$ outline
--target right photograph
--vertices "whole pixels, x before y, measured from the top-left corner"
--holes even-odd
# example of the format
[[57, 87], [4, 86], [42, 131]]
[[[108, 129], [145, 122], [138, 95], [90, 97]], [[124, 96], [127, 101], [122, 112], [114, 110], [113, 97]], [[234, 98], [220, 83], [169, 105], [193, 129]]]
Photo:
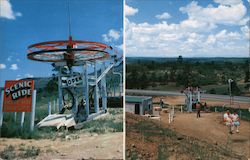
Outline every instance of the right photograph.
[[129, 160], [141, 159], [178, 160], [250, 160], [250, 58], [249, 33], [250, 19], [249, 0], [201, 0], [195, 1], [185, 0], [181, 1], [169, 0], [126, 0], [124, 8], [125, 15], [124, 20], [125, 37], [126, 71], [125, 109], [126, 127], [125, 158]]

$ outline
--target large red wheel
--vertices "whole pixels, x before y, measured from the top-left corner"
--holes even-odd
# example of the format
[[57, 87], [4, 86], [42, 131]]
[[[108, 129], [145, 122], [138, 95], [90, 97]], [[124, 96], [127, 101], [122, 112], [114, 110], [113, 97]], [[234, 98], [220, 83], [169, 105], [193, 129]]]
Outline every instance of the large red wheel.
[[110, 57], [110, 53], [113, 49], [113, 48], [105, 44], [101, 43], [88, 41], [74, 40], [70, 37], [69, 40], [63, 41], [52, 41], [39, 43], [31, 45], [28, 48], [28, 53], [27, 57], [32, 60], [47, 62], [65, 62], [72, 61], [73, 63], [81, 61], [89, 61], [102, 60]]

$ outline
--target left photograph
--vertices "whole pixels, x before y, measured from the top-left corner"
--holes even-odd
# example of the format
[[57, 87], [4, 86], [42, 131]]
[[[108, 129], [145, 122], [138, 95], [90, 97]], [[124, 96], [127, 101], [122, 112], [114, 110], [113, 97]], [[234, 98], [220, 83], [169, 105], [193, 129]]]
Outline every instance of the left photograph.
[[123, 159], [123, 143], [124, 136], [123, 131], [123, 64], [123, 0], [66, 0], [38, 1], [28, 0], [24, 1], [14, 0], [0, 0], [0, 89], [1, 93], [0, 106], [0, 159]]

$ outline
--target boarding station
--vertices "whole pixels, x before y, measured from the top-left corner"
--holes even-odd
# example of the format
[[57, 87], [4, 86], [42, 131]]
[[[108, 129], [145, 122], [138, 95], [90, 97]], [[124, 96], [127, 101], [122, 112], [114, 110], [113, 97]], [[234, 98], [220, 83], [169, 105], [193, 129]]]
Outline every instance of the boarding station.
[[[55, 77], [57, 79], [58, 95], [58, 114], [50, 114], [37, 124], [37, 127], [54, 126], [58, 128], [65, 126], [66, 127], [73, 127], [82, 122], [92, 120], [107, 112], [107, 87], [106, 78], [108, 73], [113, 72], [113, 67], [120, 65], [123, 59], [122, 55], [115, 51], [112, 47], [102, 43], [78, 40], [73, 40], [70, 35], [68, 40], [64, 40], [44, 42], [33, 44], [28, 47], [28, 51], [27, 58], [34, 61], [50, 63], [56, 72]], [[9, 111], [18, 112], [35, 112], [35, 99], [36, 95], [34, 93], [34, 81], [31, 82], [23, 80], [24, 81], [17, 81], [10, 84], [6, 82], [5, 89], [1, 95], [1, 113], [0, 121], [2, 125], [3, 116], [2, 112], [11, 112]], [[21, 97], [26, 97], [28, 98], [33, 97], [30, 101], [30, 109], [12, 110], [7, 111], [5, 107], [7, 102], [6, 97], [14, 104], [19, 103], [15, 100]], [[122, 89], [122, 78], [120, 78], [120, 85]], [[34, 124], [34, 116], [32, 120]], [[23, 87], [24, 89], [19, 89]]]

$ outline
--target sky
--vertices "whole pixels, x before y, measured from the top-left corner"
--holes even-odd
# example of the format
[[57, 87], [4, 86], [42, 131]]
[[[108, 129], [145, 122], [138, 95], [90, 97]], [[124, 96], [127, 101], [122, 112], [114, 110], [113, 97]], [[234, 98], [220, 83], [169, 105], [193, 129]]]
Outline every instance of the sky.
[[[50, 63], [46, 63], [34, 61], [27, 59], [27, 47], [32, 44], [46, 41], [63, 40], [67, 40], [69, 36], [68, 27], [68, 0], [27, 0], [23, 1], [17, 0], [0, 0], [0, 82], [0, 86], [4, 86], [5, 80], [12, 80], [29, 77], [47, 77], [52, 75], [52, 67]], [[123, 36], [123, 0], [70, 0], [69, 3], [71, 18], [71, 33], [74, 40], [84, 40], [100, 42], [110, 45], [119, 52], [122, 52]]]
[[176, 57], [180, 55], [184, 57], [249, 57], [249, 30], [250, 24], [249, 19], [250, 11], [249, 0], [197, 0], [195, 1], [189, 0], [127, 0], [124, 8], [125, 12], [125, 51], [127, 57]]

